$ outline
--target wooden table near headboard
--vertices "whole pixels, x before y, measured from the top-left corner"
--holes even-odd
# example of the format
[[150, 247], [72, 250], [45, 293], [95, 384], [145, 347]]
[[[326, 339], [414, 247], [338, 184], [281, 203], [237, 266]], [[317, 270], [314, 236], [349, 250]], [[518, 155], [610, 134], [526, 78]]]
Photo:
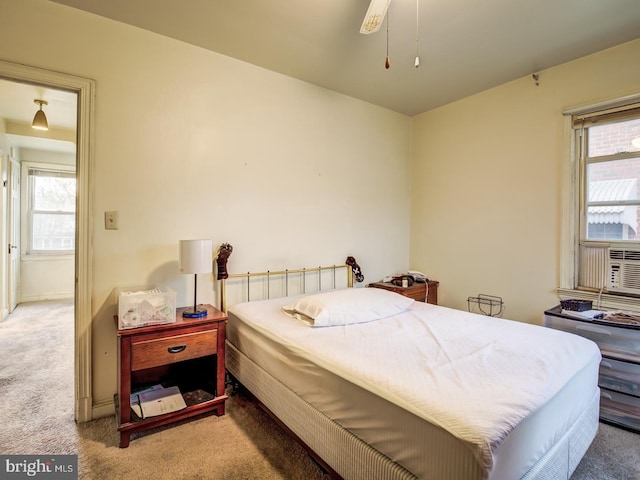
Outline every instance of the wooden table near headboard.
[[428, 303], [437, 305], [437, 290], [439, 285], [439, 281], [429, 280], [426, 284], [417, 282], [408, 287], [397, 286], [389, 282], [375, 282], [368, 285], [369, 287], [380, 288], [395, 292], [407, 297], [413, 298], [414, 300]]

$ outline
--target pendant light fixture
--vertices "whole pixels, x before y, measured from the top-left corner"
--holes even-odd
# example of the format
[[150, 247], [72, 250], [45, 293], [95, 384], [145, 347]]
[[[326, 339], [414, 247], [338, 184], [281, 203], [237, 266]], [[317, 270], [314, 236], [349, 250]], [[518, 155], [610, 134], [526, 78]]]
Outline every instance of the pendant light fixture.
[[40, 108], [36, 113], [33, 120], [32, 124], [32, 128], [40, 130], [48, 130], [48, 122], [45, 114], [41, 107], [44, 105], [48, 105], [48, 102], [44, 100], [35, 99], [33, 103], [39, 104]]

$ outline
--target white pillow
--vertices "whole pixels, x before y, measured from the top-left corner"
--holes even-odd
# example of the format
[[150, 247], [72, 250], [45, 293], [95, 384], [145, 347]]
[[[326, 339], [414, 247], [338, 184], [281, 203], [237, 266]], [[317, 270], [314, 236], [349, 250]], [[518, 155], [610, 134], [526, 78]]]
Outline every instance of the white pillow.
[[306, 322], [315, 327], [344, 325], [368, 322], [384, 318], [404, 312], [413, 304], [414, 300], [393, 292], [377, 288], [346, 288], [348, 289], [324, 292], [303, 297], [290, 304], [283, 307], [283, 311], [287, 314]]

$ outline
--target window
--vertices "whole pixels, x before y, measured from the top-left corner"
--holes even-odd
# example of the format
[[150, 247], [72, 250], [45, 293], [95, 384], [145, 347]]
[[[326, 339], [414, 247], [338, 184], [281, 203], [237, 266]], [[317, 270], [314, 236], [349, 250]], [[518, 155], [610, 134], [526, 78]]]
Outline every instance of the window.
[[586, 229], [585, 240], [638, 241], [639, 228], [638, 207], [640, 203], [640, 194], [638, 186], [640, 174], [640, 123], [640, 118], [626, 119], [601, 124], [600, 120], [590, 126], [582, 127], [580, 133], [587, 139], [583, 143], [586, 148], [583, 163], [586, 193], [583, 197], [587, 200], [583, 210], [587, 212], [585, 221]]
[[70, 171], [51, 169], [35, 168], [29, 167], [28, 172], [28, 182], [29, 200], [28, 204], [29, 226], [29, 240], [28, 253], [72, 253], [75, 249], [75, 226], [76, 182], [75, 173]]
[[602, 291], [607, 288], [608, 262], [609, 247], [613, 246], [640, 250], [640, 104], [615, 107], [573, 116], [574, 144], [579, 172], [576, 176], [578, 183], [575, 190], [579, 225], [576, 231], [577, 242], [577, 287]]

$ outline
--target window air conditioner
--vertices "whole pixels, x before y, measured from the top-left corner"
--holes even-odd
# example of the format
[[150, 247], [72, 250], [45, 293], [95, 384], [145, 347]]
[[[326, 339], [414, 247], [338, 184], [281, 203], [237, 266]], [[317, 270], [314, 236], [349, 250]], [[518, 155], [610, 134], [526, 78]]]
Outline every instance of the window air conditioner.
[[607, 289], [610, 292], [632, 293], [640, 295], [640, 250], [635, 250], [620, 248], [609, 248], [608, 257], [608, 266]]

